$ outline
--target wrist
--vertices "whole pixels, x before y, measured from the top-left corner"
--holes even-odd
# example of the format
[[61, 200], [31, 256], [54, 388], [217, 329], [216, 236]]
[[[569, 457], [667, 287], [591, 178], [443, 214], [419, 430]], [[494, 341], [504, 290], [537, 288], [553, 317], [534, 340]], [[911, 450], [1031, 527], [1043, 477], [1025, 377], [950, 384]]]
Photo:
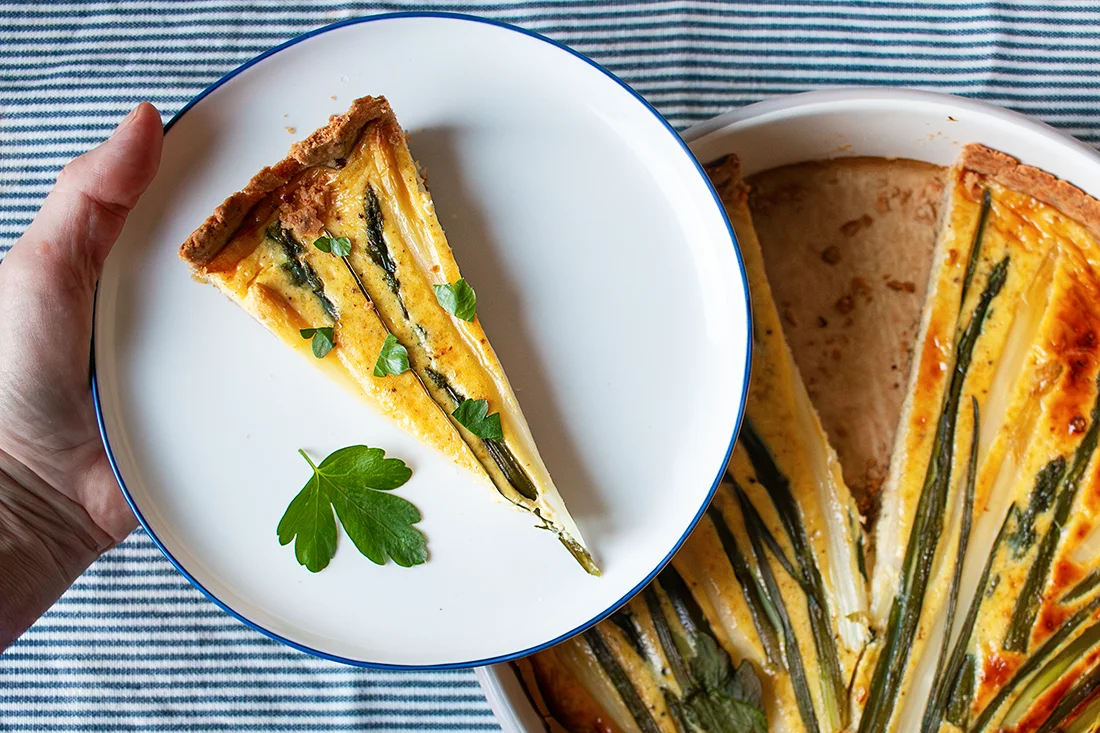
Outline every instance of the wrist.
[[5, 452], [0, 449], [0, 651], [4, 648], [44, 613], [91, 563], [114, 544], [113, 539], [95, 524], [84, 509]]

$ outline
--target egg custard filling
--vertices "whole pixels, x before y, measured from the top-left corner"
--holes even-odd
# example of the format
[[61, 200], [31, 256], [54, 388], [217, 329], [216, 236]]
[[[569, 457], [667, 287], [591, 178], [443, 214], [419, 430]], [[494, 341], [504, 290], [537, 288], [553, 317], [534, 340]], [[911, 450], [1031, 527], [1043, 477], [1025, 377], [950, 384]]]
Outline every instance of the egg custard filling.
[[949, 177], [949, 201], [934, 261], [911, 378], [876, 533], [877, 554], [872, 584], [872, 615], [879, 633], [868, 651], [865, 672], [855, 683], [867, 696], [858, 731], [1014, 730], [1064, 730], [1097, 722], [1082, 713], [1100, 691], [1099, 595], [1076, 585], [1100, 566], [1100, 547], [1092, 537], [1100, 498], [1096, 449], [1100, 431], [1097, 379], [1100, 374], [1100, 280], [1097, 269], [1100, 204], [1064, 182], [995, 151], [968, 145]]
[[[926, 176], [929, 185], [904, 192], [889, 184], [889, 173], [908, 161], [881, 161], [866, 168], [868, 214], [843, 223], [841, 237], [899, 250], [898, 268], [909, 242], [882, 240], [891, 216], [927, 217], [927, 209], [910, 205], [919, 189], [939, 197], [922, 232], [936, 241], [914, 243], [931, 254], [925, 289], [888, 272], [851, 277], [834, 306], [807, 324], [787, 295], [813, 285], [770, 288], [753, 216], [734, 158], [709, 167], [742, 247], [754, 307], [754, 355], [747, 416], [722, 487], [688, 542], [653, 584], [606, 622], [516, 666], [551, 729], [578, 731], [856, 731], [860, 733], [978, 731], [1097, 733], [1100, 728], [1100, 308], [1100, 203], [1064, 182], [988, 148], [971, 144], [943, 174], [906, 170], [910, 178]], [[864, 392], [905, 391], [861, 423], [821, 421], [809, 393], [845, 383], [843, 356], [859, 349], [852, 308], [878, 308], [889, 297], [911, 321], [912, 348], [904, 354], [885, 338], [871, 361], [884, 375]], [[862, 514], [844, 480], [865, 467], [841, 467], [831, 442], [845, 447], [893, 442], [887, 470], [861, 492]], [[807, 192], [773, 187], [757, 207], [795, 208]], [[849, 255], [821, 245], [819, 270], [799, 273], [811, 281]], [[885, 414], [898, 426], [891, 436], [860, 441], [858, 431], [883, 424]], [[839, 161], [820, 181], [825, 189], [851, 174], [855, 165]], [[801, 231], [797, 246], [828, 239], [831, 234]], [[852, 186], [827, 205], [843, 208], [858, 191]], [[874, 400], [857, 393], [851, 400], [874, 411]], [[794, 333], [800, 353], [789, 350], [783, 330]], [[912, 353], [908, 381], [896, 373]], [[836, 357], [814, 359], [811, 349]]]
[[515, 395], [477, 317], [474, 291], [465, 283], [436, 216], [433, 201], [394, 114], [385, 98], [364, 97], [355, 101], [344, 115], [333, 116], [328, 125], [293, 146], [286, 159], [258, 173], [243, 190], [228, 198], [182, 246], [180, 253], [196, 277], [214, 285], [287, 344], [421, 441], [462, 466], [489, 478], [503, 499], [535, 515], [539, 526], [557, 538], [588, 573], [600, 573], [541, 458]]

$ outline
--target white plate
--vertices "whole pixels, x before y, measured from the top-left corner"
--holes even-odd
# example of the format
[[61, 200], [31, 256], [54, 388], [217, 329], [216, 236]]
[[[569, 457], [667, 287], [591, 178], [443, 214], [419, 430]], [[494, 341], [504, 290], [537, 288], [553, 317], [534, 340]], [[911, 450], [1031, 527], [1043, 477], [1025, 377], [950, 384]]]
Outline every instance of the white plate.
[[[949, 95], [898, 89], [861, 89], [857, 88], [786, 96], [738, 109], [688, 129], [683, 136], [699, 159], [708, 162], [734, 151], [741, 159], [746, 175], [797, 162], [852, 156], [902, 157], [950, 166], [964, 144], [981, 142], [1068, 180], [1095, 196], [1100, 194], [1100, 152], [1040, 122], [1001, 108]], [[523, 690], [510, 664], [476, 670], [484, 691], [505, 733], [542, 732], [545, 727]]]
[[[628, 88], [584, 58], [529, 33], [456, 16], [404, 15], [336, 25], [282, 47], [230, 75], [176, 117], [168, 132], [161, 171], [112, 254], [100, 284], [95, 325], [96, 388], [104, 435], [121, 483], [146, 529], [177, 567], [216, 602], [266, 634], [313, 653], [358, 665], [470, 666], [527, 652], [581, 629], [619, 606], [662, 566], [700, 516], [724, 467], [743, 405], [749, 343], [746, 286], [731, 231], [708, 181], [675, 132]], [[532, 518], [495, 500], [495, 493], [342, 392], [208, 285], [194, 283], [176, 253], [179, 245], [222, 199], [357, 96], [387, 94], [429, 175], [438, 211], [465, 276], [479, 294], [479, 313], [519, 397], [549, 468], [605, 573], [600, 579], [587, 576], [549, 533], [534, 530]], [[312, 576], [277, 542], [275, 525], [311, 473], [296, 451], [300, 446], [316, 457], [357, 442], [381, 447], [412, 465], [414, 478], [397, 492], [421, 509], [431, 558], [414, 569], [372, 565], [343, 536], [331, 567]]]

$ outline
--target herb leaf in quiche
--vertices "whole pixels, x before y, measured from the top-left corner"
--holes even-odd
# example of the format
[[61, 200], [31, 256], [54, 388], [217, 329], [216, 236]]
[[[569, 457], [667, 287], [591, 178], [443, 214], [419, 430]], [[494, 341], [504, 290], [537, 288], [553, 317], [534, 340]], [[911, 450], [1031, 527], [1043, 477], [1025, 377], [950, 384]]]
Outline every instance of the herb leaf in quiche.
[[453, 284], [437, 284], [433, 286], [439, 303], [447, 312], [464, 321], [473, 322], [476, 315], [476, 295], [474, 289], [461, 277]]
[[452, 416], [468, 430], [478, 437], [488, 440], [503, 440], [503, 435], [499, 413], [488, 414], [488, 402], [483, 399], [472, 400], [467, 398], [452, 412]]
[[318, 249], [324, 252], [333, 254], [342, 257], [349, 255], [351, 251], [351, 243], [349, 238], [345, 237], [334, 237], [330, 235], [326, 235], [315, 239], [313, 244]]
[[336, 551], [337, 539], [333, 510], [353, 544], [372, 562], [383, 565], [388, 557], [403, 568], [421, 564], [427, 560], [426, 540], [421, 532], [413, 527], [422, 518], [418, 509], [407, 500], [387, 492], [404, 485], [411, 476], [411, 470], [400, 459], [386, 458], [382, 449], [359, 445], [338, 449], [316, 466], [303, 450], [298, 451], [313, 469], [313, 475], [289, 506], [279, 523], [277, 531], [281, 546], [295, 540], [295, 554], [298, 562], [312, 572], [318, 572], [328, 566]]
[[323, 358], [331, 351], [334, 346], [334, 329], [331, 327], [320, 327], [318, 328], [309, 328], [300, 330], [300, 334], [303, 339], [312, 339], [312, 350], [316, 358]]
[[391, 332], [385, 339], [374, 367], [373, 374], [376, 377], [396, 376], [402, 374], [410, 369], [409, 357], [407, 349], [399, 343], [396, 337]]
[[[660, 574], [657, 582], [645, 590], [649, 593], [646, 601], [662, 649], [672, 665], [679, 670], [678, 683], [681, 688], [679, 699], [666, 698], [675, 714], [686, 722], [688, 730], [712, 730], [718, 733], [768, 733], [761, 697], [763, 688], [750, 661], [742, 660], [740, 667], [735, 667], [729, 655], [716, 641], [713, 630], [686, 583], [674, 567], [668, 566]], [[660, 601], [655, 586], [659, 586], [668, 600], [669, 615]], [[677, 637], [688, 642], [683, 652], [676, 644]]]

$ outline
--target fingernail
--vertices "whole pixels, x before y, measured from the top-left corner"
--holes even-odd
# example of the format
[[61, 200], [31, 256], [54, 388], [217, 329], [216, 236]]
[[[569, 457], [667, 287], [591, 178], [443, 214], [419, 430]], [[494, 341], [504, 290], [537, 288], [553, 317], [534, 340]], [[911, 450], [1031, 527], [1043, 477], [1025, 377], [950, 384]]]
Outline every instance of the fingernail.
[[112, 138], [118, 135], [123, 130], [131, 124], [136, 117], [140, 104], [132, 110], [129, 113], [116, 127], [110, 137]]

